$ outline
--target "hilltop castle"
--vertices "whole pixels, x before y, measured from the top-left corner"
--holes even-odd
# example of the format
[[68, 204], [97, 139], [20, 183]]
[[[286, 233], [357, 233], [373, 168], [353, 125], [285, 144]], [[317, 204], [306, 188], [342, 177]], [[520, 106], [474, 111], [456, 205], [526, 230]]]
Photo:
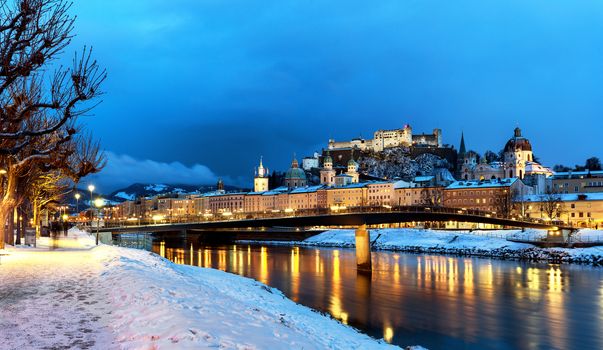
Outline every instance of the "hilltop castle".
[[328, 143], [328, 148], [330, 151], [354, 148], [364, 151], [380, 152], [387, 148], [400, 147], [425, 147], [442, 148], [442, 133], [441, 129], [434, 129], [432, 134], [425, 134], [413, 135], [411, 126], [407, 124], [402, 129], [386, 130], [379, 130], [374, 133], [374, 139], [355, 138], [349, 141], [337, 141], [330, 139]]

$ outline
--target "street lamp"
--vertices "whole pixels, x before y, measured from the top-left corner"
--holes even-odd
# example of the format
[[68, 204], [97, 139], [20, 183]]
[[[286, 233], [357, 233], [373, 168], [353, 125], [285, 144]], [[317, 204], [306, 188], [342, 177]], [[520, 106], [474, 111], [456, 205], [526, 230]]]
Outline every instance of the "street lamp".
[[90, 192], [90, 207], [92, 207], [93, 203], [92, 204], [93, 198], [93, 191], [95, 190], [95, 186], [93, 184], [89, 184], [91, 185], [88, 185], [88, 189]]
[[98, 245], [99, 241], [99, 237], [100, 217], [100, 208], [102, 208], [103, 207], [105, 203], [104, 199], [100, 198], [97, 198], [94, 202], [94, 206], [96, 207], [98, 211], [97, 220], [96, 241], [96, 245]]
[[79, 199], [81, 198], [81, 194], [78, 192], [76, 192], [74, 196], [76, 200], [76, 211], [79, 215]]

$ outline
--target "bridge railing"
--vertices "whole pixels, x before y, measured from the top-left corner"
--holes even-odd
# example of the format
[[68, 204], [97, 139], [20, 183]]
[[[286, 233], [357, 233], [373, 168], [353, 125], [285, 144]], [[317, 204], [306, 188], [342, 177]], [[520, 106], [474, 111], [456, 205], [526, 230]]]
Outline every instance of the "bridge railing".
[[373, 205], [371, 206], [361, 206], [342, 208], [319, 208], [295, 210], [290, 212], [272, 211], [249, 213], [232, 213], [228, 216], [217, 214], [208, 217], [204, 216], [187, 216], [173, 217], [166, 220], [157, 221], [150, 218], [145, 219], [141, 218], [130, 220], [104, 220], [105, 227], [114, 227], [135, 226], [157, 224], [192, 223], [223, 221], [233, 220], [282, 218], [325, 215], [341, 215], [357, 213], [387, 213], [391, 212], [415, 214], [422, 213], [445, 214], [458, 214], [464, 216], [470, 216], [515, 221], [526, 223], [541, 224], [551, 224], [551, 222], [540, 219], [509, 216], [498, 213], [462, 208], [455, 208], [439, 206], [395, 206]]

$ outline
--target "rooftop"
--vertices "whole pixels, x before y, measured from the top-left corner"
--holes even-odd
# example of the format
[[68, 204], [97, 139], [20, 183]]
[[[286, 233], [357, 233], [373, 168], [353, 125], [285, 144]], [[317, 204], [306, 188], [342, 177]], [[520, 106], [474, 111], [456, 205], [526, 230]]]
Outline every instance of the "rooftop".
[[449, 185], [446, 189], [454, 189], [477, 188], [487, 188], [504, 187], [508, 187], [515, 183], [519, 179], [515, 178], [506, 178], [498, 180], [497, 179], [489, 180], [470, 180], [456, 181]]

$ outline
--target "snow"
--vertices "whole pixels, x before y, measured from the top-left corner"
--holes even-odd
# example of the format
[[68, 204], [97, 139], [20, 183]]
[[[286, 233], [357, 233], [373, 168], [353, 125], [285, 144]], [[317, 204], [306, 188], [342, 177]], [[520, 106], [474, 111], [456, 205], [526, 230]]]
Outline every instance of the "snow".
[[413, 159], [410, 155], [410, 149], [402, 147], [389, 148], [377, 153], [365, 153], [359, 158], [358, 162], [361, 168], [365, 170], [369, 175], [382, 178], [387, 178], [391, 179], [399, 177], [408, 179], [412, 178], [418, 174], [425, 175], [434, 175], [437, 168], [449, 168], [448, 162], [444, 159], [429, 153], [422, 154]]
[[153, 184], [145, 186], [145, 190], [149, 191], [160, 192], [165, 191], [168, 187], [167, 185], [163, 184]]
[[449, 185], [446, 189], [454, 189], [477, 188], [482, 188], [503, 187], [507, 187], [511, 186], [518, 180], [515, 178], [504, 178], [506, 179], [494, 180], [469, 180], [457, 181]]
[[127, 200], [132, 201], [135, 199], [135, 195], [133, 194], [129, 194], [122, 191], [115, 194], [114, 197], [121, 198]]
[[[603, 201], [603, 192], [590, 192], [588, 193], [580, 193], [558, 194], [550, 195], [554, 198], [558, 198], [559, 200], [564, 202], [579, 201]], [[549, 195], [545, 194], [543, 195], [528, 195], [523, 197], [525, 201], [537, 202], [546, 201], [549, 197]]]
[[382, 341], [377, 341], [339, 322], [289, 300], [279, 291], [254, 280], [216, 270], [174, 264], [150, 252], [102, 245], [96, 247], [93, 237], [73, 228], [68, 237], [57, 241], [41, 238], [37, 248], [9, 248], [0, 268], [0, 336], [0, 344], [6, 348], [32, 348], [175, 349], [221, 348], [232, 349], [384, 349], [394, 347]]
[[[432, 247], [439, 247], [488, 250], [503, 248], [522, 249], [533, 247], [529, 244], [511, 242], [506, 240], [506, 236], [521, 233], [521, 230], [496, 231], [498, 230], [474, 232], [476, 234], [467, 234], [467, 231], [441, 231], [421, 229], [403, 228], [397, 229], [384, 229], [370, 230], [370, 234], [372, 246], [378, 249], [393, 250], [411, 246]], [[330, 230], [306, 239], [302, 244], [313, 245], [321, 245], [346, 246], [351, 247], [355, 246], [355, 230]], [[539, 230], [528, 230], [530, 232]]]
[[[559, 263], [581, 263], [597, 265], [603, 265], [603, 247], [575, 248], [540, 248], [528, 243], [520, 243], [507, 240], [507, 238], [536, 237], [544, 237], [548, 233], [544, 230], [531, 229], [521, 230], [503, 230], [443, 231], [424, 229], [399, 228], [395, 229], [373, 229], [369, 231], [372, 249], [400, 251], [415, 253], [440, 254], [470, 256], [476, 256], [518, 260], [545, 261]], [[261, 242], [265, 244], [277, 244], [307, 246], [342, 247], [355, 248], [355, 231], [350, 228], [340, 230], [329, 230], [300, 242]], [[603, 239], [603, 231], [584, 229], [577, 232], [574, 237], [576, 241], [588, 242], [597, 239]]]

